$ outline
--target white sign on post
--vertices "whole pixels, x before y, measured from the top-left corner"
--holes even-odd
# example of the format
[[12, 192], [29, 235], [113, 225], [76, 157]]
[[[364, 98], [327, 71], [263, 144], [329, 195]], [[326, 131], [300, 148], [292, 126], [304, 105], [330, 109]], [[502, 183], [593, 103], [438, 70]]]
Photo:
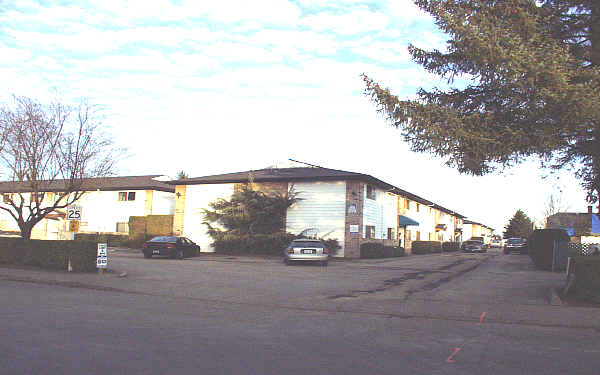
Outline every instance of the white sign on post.
[[82, 207], [79, 205], [72, 204], [74, 205], [69, 205], [67, 208], [67, 215], [66, 219], [69, 220], [81, 220], [82, 216]]
[[98, 243], [97, 254], [97, 268], [102, 269], [106, 269], [107, 267], [108, 261], [107, 248], [107, 244], [105, 243]]

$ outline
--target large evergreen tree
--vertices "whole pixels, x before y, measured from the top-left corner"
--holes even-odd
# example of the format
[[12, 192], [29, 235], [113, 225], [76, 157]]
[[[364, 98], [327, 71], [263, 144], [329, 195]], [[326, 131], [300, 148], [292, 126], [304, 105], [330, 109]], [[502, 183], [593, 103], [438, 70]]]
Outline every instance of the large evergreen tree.
[[503, 234], [503, 238], [511, 238], [515, 237], [528, 238], [531, 233], [533, 229], [532, 226], [533, 224], [531, 220], [523, 211], [519, 209], [515, 214], [509, 221], [507, 225]]
[[219, 199], [209, 204], [210, 209], [204, 209], [205, 224], [208, 228], [209, 234], [215, 239], [225, 233], [237, 236], [260, 234], [271, 234], [285, 231], [285, 221], [287, 209], [300, 199], [296, 197], [293, 187], [285, 194], [277, 193], [268, 194], [252, 188], [251, 183], [236, 190], [229, 200]]
[[531, 156], [539, 157], [543, 164], [555, 168], [573, 167], [587, 193], [589, 203], [599, 202], [600, 184], [600, 1], [516, 0], [437, 0], [433, 1], [415, 0], [416, 4], [434, 17], [438, 26], [450, 36], [446, 51], [426, 51], [412, 45], [408, 48], [414, 60], [429, 71], [442, 76], [452, 85], [455, 78], [468, 79], [470, 83], [463, 88], [420, 90], [415, 100], [400, 99], [365, 75], [366, 91], [415, 151], [432, 153], [446, 159], [447, 163], [464, 173], [482, 175], [495, 169], [516, 164]]

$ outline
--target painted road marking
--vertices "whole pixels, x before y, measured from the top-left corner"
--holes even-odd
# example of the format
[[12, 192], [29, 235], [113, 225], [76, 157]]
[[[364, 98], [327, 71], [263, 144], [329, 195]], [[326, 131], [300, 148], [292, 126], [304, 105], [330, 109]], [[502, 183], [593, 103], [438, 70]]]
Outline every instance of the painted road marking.
[[482, 324], [486, 314], [486, 312], [483, 312], [481, 315], [479, 323], [476, 325], [480, 326]]
[[[446, 362], [449, 363], [453, 363], [455, 362], [453, 358], [461, 351], [461, 347], [457, 347], [453, 353], [447, 358]], [[486, 312], [482, 312], [479, 322], [478, 321], [477, 326], [481, 326], [485, 318], [486, 314]], [[463, 347], [467, 342], [468, 340], [465, 340], [462, 345]]]
[[453, 359], [453, 357], [462, 349], [459, 347], [457, 347], [453, 353], [448, 357], [446, 361], [447, 363], [451, 363], [456, 362]]

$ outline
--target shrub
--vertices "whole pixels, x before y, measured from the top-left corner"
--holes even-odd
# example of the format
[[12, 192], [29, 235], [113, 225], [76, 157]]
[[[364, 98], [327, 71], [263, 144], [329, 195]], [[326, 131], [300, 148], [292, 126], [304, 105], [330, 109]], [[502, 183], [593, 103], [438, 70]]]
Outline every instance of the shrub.
[[575, 294], [580, 298], [589, 299], [600, 301], [600, 256], [579, 256], [571, 259], [574, 263], [573, 268], [573, 272], [575, 276], [574, 287]]
[[438, 241], [412, 241], [412, 253], [415, 254], [441, 253], [442, 249], [442, 244]]
[[400, 257], [405, 255], [404, 248], [400, 247], [390, 246], [385, 246], [381, 243], [375, 242], [368, 242], [360, 245], [360, 258], [371, 259], [375, 258], [379, 258]]
[[338, 240], [336, 239], [321, 239], [325, 246], [328, 250], [330, 256], [334, 256], [338, 251], [341, 247]]
[[538, 269], [547, 270], [552, 270], [554, 242], [557, 241], [569, 241], [570, 237], [566, 231], [561, 229], [537, 229], [529, 236], [528, 243], [528, 251], [529, 255]]
[[66, 270], [70, 258], [73, 271], [78, 272], [93, 272], [96, 268], [97, 243], [89, 241], [55, 241], [33, 240], [26, 240], [19, 238], [0, 238], [0, 263], [8, 264], [25, 265], [43, 268], [43, 269]]
[[443, 242], [442, 245], [442, 250], [445, 252], [452, 252], [459, 251], [460, 249], [460, 243], [458, 242]]

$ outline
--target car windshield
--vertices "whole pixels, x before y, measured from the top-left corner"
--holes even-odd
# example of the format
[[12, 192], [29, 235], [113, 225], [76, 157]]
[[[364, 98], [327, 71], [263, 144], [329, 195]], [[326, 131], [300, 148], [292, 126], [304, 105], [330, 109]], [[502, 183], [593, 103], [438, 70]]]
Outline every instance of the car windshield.
[[158, 236], [160, 237], [155, 237], [150, 240], [150, 242], [165, 242], [163, 243], [172, 242], [176, 242], [177, 240], [177, 238], [176, 237], [164, 236]]
[[291, 245], [293, 247], [317, 247], [322, 248], [323, 246], [323, 244], [319, 241], [308, 241], [304, 240], [306, 241], [293, 241]]
[[508, 239], [508, 244], [520, 244], [524, 243], [524, 240], [519, 238], [515, 238], [513, 239]]

